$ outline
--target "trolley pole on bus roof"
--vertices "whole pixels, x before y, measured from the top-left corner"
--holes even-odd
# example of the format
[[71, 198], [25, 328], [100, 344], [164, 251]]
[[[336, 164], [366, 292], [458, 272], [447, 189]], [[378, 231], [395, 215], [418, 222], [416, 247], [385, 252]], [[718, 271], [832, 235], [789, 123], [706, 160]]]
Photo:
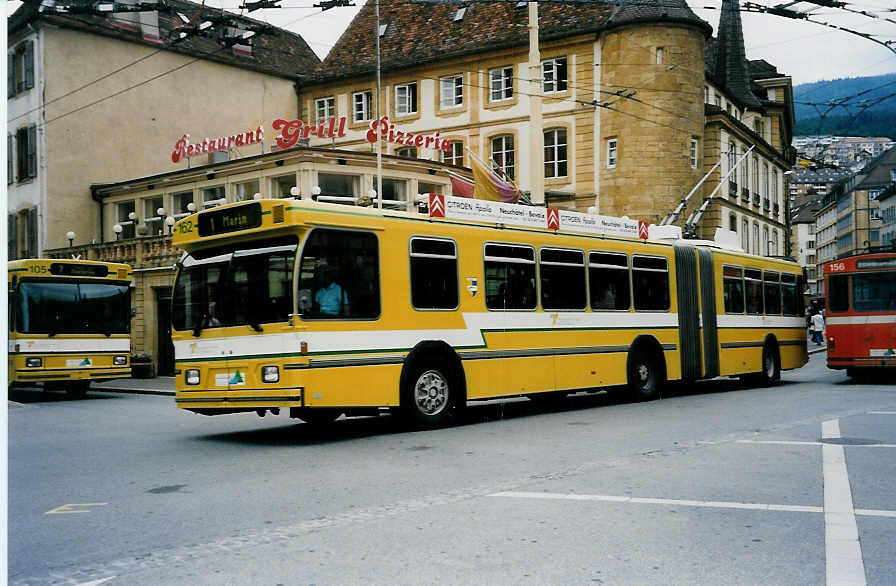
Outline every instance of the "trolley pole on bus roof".
[[530, 112], [530, 171], [531, 175], [530, 200], [532, 204], [545, 204], [544, 183], [544, 141], [542, 115], [542, 74], [540, 58], [538, 12], [538, 2], [529, 0], [528, 5], [529, 50]]
[[[380, 46], [380, 1], [376, 0], [375, 4], [376, 24], [376, 110], [376, 120], [381, 120], [380, 104], [381, 102], [381, 69]], [[375, 143], [376, 147], [377, 179], [376, 195], [377, 201], [377, 208], [382, 210], [382, 140], [377, 139]]]

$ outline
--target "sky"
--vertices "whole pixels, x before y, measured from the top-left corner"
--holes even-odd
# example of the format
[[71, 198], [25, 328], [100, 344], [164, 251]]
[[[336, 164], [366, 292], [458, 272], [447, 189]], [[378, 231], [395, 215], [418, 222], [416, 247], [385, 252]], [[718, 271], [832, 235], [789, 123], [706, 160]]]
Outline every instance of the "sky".
[[[846, 77], [862, 77], [896, 72], [896, 23], [848, 13], [838, 9], [818, 8], [813, 19], [877, 35], [883, 41], [892, 41], [893, 50], [857, 36], [812, 23], [769, 15], [741, 12], [747, 59], [764, 59], [777, 67], [779, 72], [792, 77], [794, 85], [808, 82]], [[316, 0], [281, 0], [282, 8], [257, 10], [246, 15], [300, 34], [319, 57], [324, 58], [366, 0], [354, 0], [356, 7], [335, 8], [325, 11], [312, 7]], [[896, 8], [893, 0], [855, 0], [847, 5], [850, 9], [871, 11], [896, 21]], [[711, 24], [716, 33], [722, 0], [687, 0], [697, 15]], [[241, 0], [206, 0], [206, 5], [220, 7], [238, 13]], [[12, 13], [21, 2], [8, 2], [8, 14]], [[808, 8], [809, 2], [801, 2], [793, 8]], [[761, 0], [763, 5], [772, 6], [779, 2]]]

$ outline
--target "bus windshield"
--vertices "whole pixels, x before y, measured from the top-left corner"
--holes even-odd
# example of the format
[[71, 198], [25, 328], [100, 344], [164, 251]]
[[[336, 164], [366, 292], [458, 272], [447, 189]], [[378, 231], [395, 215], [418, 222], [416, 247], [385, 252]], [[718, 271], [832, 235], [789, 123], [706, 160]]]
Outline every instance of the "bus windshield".
[[47, 334], [120, 334], [129, 333], [130, 321], [130, 299], [128, 284], [56, 282], [37, 282], [23, 281], [18, 287], [18, 305], [17, 330], [22, 333]]
[[177, 331], [192, 330], [197, 336], [203, 328], [245, 325], [262, 332], [261, 323], [286, 322], [293, 311], [292, 285], [298, 238], [288, 238], [235, 244], [228, 247], [188, 254], [182, 259], [173, 294], [173, 326]]

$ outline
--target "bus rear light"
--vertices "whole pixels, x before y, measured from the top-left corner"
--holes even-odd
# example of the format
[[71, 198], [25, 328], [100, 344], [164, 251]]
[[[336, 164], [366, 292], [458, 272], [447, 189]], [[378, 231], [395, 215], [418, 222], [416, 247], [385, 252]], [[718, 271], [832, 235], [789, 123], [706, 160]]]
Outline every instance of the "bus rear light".
[[123, 366], [127, 364], [127, 356], [114, 356], [113, 361], [113, 365], [118, 366]]
[[264, 382], [268, 383], [272, 383], [279, 382], [280, 378], [279, 373], [279, 366], [264, 366], [262, 369], [262, 378]]
[[188, 385], [198, 385], [200, 382], [200, 373], [199, 369], [189, 369], [185, 371], [185, 383]]
[[835, 341], [834, 337], [828, 337], [827, 343], [827, 347], [828, 351], [834, 351], [835, 349]]
[[42, 365], [42, 358], [27, 358], [26, 361], [26, 366], [34, 368], [43, 366]]
[[302, 355], [307, 355], [308, 353], [308, 345], [306, 341], [302, 341], [300, 345], [300, 351]]

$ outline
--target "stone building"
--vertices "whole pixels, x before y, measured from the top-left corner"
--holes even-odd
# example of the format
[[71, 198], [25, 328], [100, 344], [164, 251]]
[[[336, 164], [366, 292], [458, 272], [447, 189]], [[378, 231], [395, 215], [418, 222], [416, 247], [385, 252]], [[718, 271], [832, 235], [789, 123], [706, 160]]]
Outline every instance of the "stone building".
[[[718, 36], [680, 0], [659, 7], [647, 4], [539, 4], [539, 82], [534, 90], [530, 86], [526, 6], [512, 3], [430, 4], [398, 0], [380, 2], [381, 88], [378, 111], [398, 127], [420, 134], [438, 133], [451, 144], [447, 151], [412, 145], [391, 144], [388, 153], [468, 165], [472, 155], [491, 162], [527, 192], [533, 187], [533, 168], [544, 168], [544, 200], [550, 205], [659, 222], [721, 160], [721, 164], [692, 198], [677, 223], [682, 224], [750, 147], [755, 147], [710, 202], [697, 234], [711, 238], [718, 227], [735, 229], [747, 250], [763, 254], [782, 254], [786, 246], [785, 172], [795, 160], [791, 142], [793, 115], [791, 81], [766, 62], [746, 60], [737, 1], [724, 0]], [[346, 136], [335, 139], [310, 139], [313, 145], [336, 144], [340, 149], [371, 150], [365, 138], [376, 116], [376, 22], [372, 2], [365, 5], [314, 74], [301, 83], [301, 116], [311, 122], [332, 116], [348, 117]], [[530, 124], [531, 101], [536, 94], [542, 98], [542, 127], [536, 130]], [[528, 138], [533, 130], [543, 134], [543, 154], [533, 150]]]
[[[74, 231], [76, 242], [100, 242], [101, 207], [93, 198], [90, 185], [117, 181], [190, 166], [190, 157], [172, 162], [172, 149], [185, 134], [200, 144], [204, 137], [226, 136], [256, 129], [266, 119], [295, 116], [298, 106], [294, 84], [299, 74], [313, 70], [320, 61], [301, 38], [263, 23], [182, 0], [161, 2], [156, 12], [65, 13], [50, 3], [24, 3], [8, 20], [8, 192], [9, 259], [40, 256], [43, 250], [66, 245], [66, 232]], [[158, 211], [148, 203], [120, 213], [127, 234], [134, 235], [134, 223], [129, 214], [158, 233]], [[241, 144], [227, 152], [205, 152], [193, 158], [193, 163], [262, 153], [262, 143]]]

